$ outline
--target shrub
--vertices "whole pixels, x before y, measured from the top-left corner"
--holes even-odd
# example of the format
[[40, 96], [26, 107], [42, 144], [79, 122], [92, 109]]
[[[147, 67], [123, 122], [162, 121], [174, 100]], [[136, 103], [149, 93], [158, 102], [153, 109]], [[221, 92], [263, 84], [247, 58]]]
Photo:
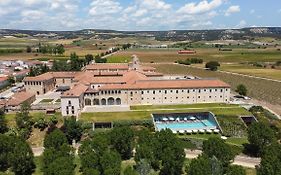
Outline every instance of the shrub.
[[221, 65], [216, 61], [209, 61], [211, 62], [207, 62], [205, 66], [206, 68], [212, 70], [210, 71], [215, 71], [219, 69], [217, 68]]

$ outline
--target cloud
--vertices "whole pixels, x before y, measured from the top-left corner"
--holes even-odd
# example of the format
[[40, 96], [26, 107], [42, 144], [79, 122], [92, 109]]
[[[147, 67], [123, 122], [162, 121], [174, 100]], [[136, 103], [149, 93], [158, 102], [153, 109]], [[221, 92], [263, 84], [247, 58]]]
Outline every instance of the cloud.
[[255, 10], [253, 8], [251, 11], [250, 9], [250, 14], [254, 14], [255, 12]]
[[191, 14], [199, 14], [208, 12], [215, 9], [223, 4], [223, 1], [221, 0], [213, 0], [209, 2], [207, 0], [203, 0], [205, 1], [202, 1], [197, 4], [193, 2], [191, 3], [186, 4], [177, 11], [178, 13]]
[[89, 11], [89, 14], [93, 16], [100, 16], [108, 14], [112, 14], [120, 12], [122, 10], [122, 6], [121, 8], [120, 3], [112, 0], [95, 0], [91, 3], [91, 7]]
[[236, 25], [237, 28], [241, 28], [246, 26], [247, 24], [248, 23], [244, 20], [242, 20], [239, 22], [240, 23]]
[[230, 16], [231, 14], [240, 12], [240, 6], [236, 5], [234, 6], [230, 6], [225, 12], [225, 16]]

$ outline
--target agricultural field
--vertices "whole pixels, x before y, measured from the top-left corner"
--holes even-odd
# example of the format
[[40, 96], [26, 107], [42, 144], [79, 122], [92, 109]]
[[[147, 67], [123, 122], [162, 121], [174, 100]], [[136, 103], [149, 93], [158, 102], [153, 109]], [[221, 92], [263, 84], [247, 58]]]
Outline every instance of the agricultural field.
[[[155, 62], [153, 63], [164, 62], [174, 62], [178, 60], [183, 60], [189, 58], [202, 58], [205, 62], [212, 61], [216, 61], [228, 63], [232, 63], [237, 62], [235, 63], [248, 62], [274, 62], [280, 60], [281, 51], [279, 51], [275, 48], [261, 49], [235, 48], [231, 51], [221, 51], [217, 48], [193, 48], [196, 52], [196, 54], [190, 55], [181, 55], [177, 54], [178, 49], [132, 49], [125, 51], [120, 52], [108, 58], [110, 60], [117, 60], [117, 62], [123, 62], [129, 58], [134, 54], [135, 54], [139, 57], [141, 62], [148, 63]], [[119, 58], [120, 59], [116, 59], [116, 57]]]
[[247, 77], [242, 77], [242, 76], [223, 73], [210, 71], [197, 68], [191, 67], [175, 64], [146, 64], [156, 68], [158, 72], [161, 72], [165, 74], [174, 74], [191, 75], [200, 77], [211, 78], [211, 77], [220, 79], [230, 84], [232, 88], [233, 92], [236, 89], [237, 85], [242, 84], [246, 85], [246, 86], [248, 90], [249, 96], [259, 100], [262, 101], [268, 102], [274, 105], [281, 105], [281, 83], [265, 80]]

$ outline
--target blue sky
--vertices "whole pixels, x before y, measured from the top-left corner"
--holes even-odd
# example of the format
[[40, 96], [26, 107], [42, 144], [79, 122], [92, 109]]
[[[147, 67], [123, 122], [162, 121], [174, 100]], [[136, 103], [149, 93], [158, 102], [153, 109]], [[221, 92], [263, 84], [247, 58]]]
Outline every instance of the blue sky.
[[227, 28], [237, 28], [257, 26], [281, 26], [281, 2], [278, 0], [0, 0], [0, 28], [25, 29], [48, 30], [75, 30], [88, 28], [97, 29], [132, 30], [163, 30], [186, 29], [204, 29]]

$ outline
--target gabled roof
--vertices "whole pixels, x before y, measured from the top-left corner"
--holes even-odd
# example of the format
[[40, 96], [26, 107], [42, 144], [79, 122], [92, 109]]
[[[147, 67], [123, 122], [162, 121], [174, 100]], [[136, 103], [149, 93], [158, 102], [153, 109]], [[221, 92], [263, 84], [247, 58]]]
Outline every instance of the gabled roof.
[[16, 106], [20, 105], [34, 96], [36, 95], [34, 93], [26, 92], [22, 91], [24, 92], [20, 92], [16, 93], [8, 100], [7, 105], [8, 106]]
[[64, 93], [63, 94], [61, 97], [79, 97], [87, 91], [88, 88], [89, 87], [83, 84], [76, 84], [68, 91], [67, 91]]

